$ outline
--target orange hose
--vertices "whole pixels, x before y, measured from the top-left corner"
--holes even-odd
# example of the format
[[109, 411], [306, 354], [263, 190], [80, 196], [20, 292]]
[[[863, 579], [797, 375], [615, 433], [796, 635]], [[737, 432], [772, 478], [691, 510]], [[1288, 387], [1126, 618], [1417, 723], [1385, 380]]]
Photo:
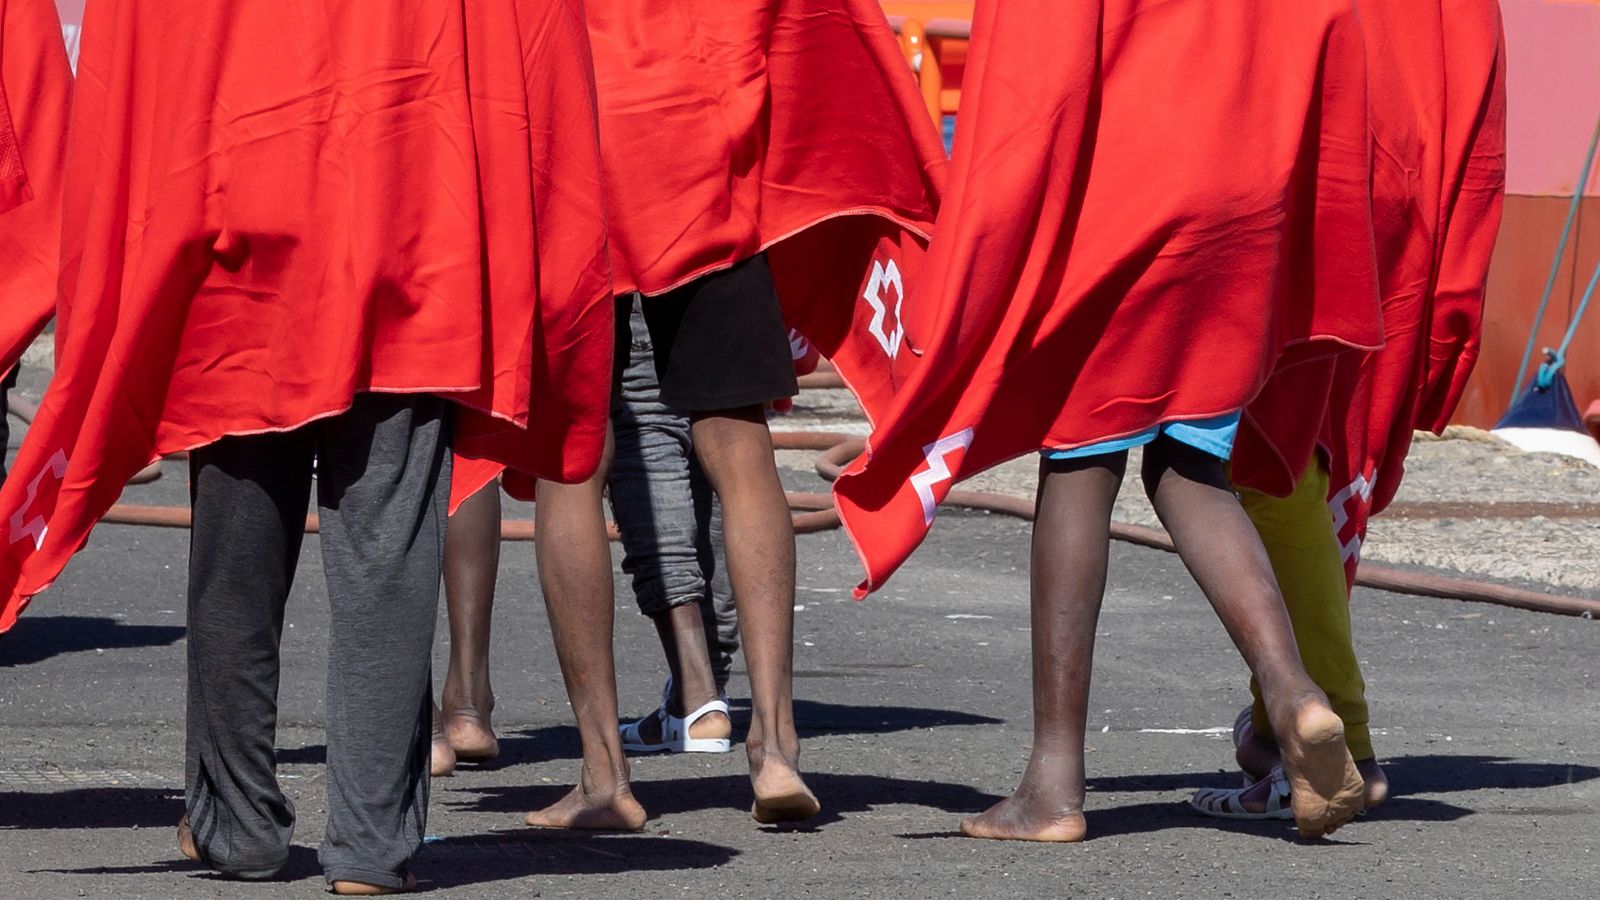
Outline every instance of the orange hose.
[[[1376, 563], [1363, 563], [1358, 572], [1356, 584], [1388, 592], [1481, 602], [1544, 613], [1600, 618], [1600, 600], [1562, 596], [1473, 580], [1404, 570]], [[772, 436], [775, 449], [817, 451], [816, 472], [830, 483], [865, 447], [860, 437], [823, 432], [774, 432]], [[106, 523], [148, 527], [190, 528], [190, 509], [181, 507], [117, 504], [101, 519]], [[842, 524], [829, 494], [788, 493], [796, 533], [807, 534], [836, 529]], [[1031, 521], [1036, 511], [1032, 501], [989, 492], [951, 491], [944, 505], [989, 512]], [[1110, 528], [1113, 539], [1170, 552], [1175, 550], [1170, 537], [1161, 530], [1114, 522]], [[501, 524], [502, 541], [525, 542], [534, 540], [534, 522], [508, 519]], [[809, 386], [843, 386], [835, 371], [821, 370], [801, 380]], [[30, 423], [38, 407], [11, 393], [11, 413]], [[314, 513], [307, 517], [307, 533], [317, 533], [320, 525]], [[615, 523], [607, 523], [610, 540], [620, 539]], [[149, 469], [139, 475], [149, 478]]]

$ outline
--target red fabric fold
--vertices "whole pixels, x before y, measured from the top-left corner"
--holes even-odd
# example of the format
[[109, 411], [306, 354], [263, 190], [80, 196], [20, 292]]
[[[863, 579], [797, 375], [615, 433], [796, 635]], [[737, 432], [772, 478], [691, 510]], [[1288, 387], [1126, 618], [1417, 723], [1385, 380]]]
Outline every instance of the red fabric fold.
[[[588, 4], [588, 22], [595, 55], [614, 292], [656, 295], [767, 250], [787, 322], [867, 397], [888, 396], [900, 371], [897, 309], [916, 273], [930, 232], [946, 163], [943, 146], [881, 8], [871, 0], [697, 0], [615, 0]], [[469, 484], [482, 485], [496, 473], [493, 464], [462, 469]], [[526, 498], [533, 487], [523, 475], [507, 473], [507, 491]]]
[[[1361, 6], [1368, 61], [1373, 153], [1372, 196], [1386, 345], [1377, 352], [1348, 354], [1324, 372], [1325, 420], [1316, 430], [1330, 465], [1332, 511], [1352, 581], [1369, 518], [1388, 505], [1399, 487], [1415, 430], [1441, 431], [1448, 423], [1476, 360], [1488, 267], [1498, 231], [1505, 186], [1505, 77], [1503, 36], [1498, 3], [1493, 0], [1363, 0]], [[1284, 495], [1309, 458], [1305, 385], [1276, 379], [1249, 410], [1268, 439], [1242, 442], [1232, 470], [1237, 483]], [[1289, 443], [1303, 451], [1287, 479], [1272, 463]]]
[[0, 631], [11, 624], [25, 599], [49, 584], [136, 470], [155, 458], [229, 435], [288, 429], [344, 410], [359, 391], [438, 392], [459, 403], [458, 441], [469, 453], [482, 433], [508, 422], [527, 435], [500, 462], [570, 481], [594, 472], [604, 444], [612, 329], [591, 67], [580, 5], [572, 0], [417, 0], [400, 6], [368, 0], [286, 0], [276, 3], [89, 0], [70, 132], [56, 373], [0, 497], [7, 539], [0, 551]]
[[1277, 369], [1306, 364], [1349, 347], [1377, 347], [1381, 339], [1367, 177], [1369, 169], [1362, 38], [1351, 2], [1233, 2], [989, 0], [977, 4], [951, 181], [920, 284], [906, 303], [906, 341], [923, 356], [877, 420], [867, 451], [837, 481], [834, 495], [868, 572], [862, 590], [878, 588], [923, 539], [944, 496], [960, 478], [1041, 447], [1075, 447], [1137, 433], [1163, 421], [1212, 417], [1244, 408]]
[[72, 81], [58, 17], [51, 0], [0, 0], [0, 374], [11, 369], [54, 312], [59, 259], [62, 182]]

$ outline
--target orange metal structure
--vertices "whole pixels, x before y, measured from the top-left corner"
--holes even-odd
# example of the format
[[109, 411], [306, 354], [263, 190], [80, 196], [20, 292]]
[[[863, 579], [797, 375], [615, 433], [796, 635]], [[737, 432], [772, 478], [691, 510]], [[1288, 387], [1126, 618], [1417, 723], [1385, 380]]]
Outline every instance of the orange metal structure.
[[[1507, 200], [1504, 221], [1489, 277], [1481, 357], [1455, 421], [1486, 428], [1498, 421], [1517, 392], [1514, 380], [1551, 265], [1572, 191], [1581, 189], [1585, 195], [1571, 244], [1562, 260], [1549, 312], [1537, 336], [1537, 348], [1557, 344], [1600, 257], [1600, 164], [1588, 185], [1573, 184], [1600, 106], [1600, 6], [1593, 0], [1501, 0], [1507, 35], [1510, 84]], [[882, 6], [899, 33], [907, 60], [917, 75], [931, 116], [938, 122], [958, 111], [974, 3], [951, 0], [882, 0]], [[1592, 404], [1600, 422], [1600, 310], [1582, 324], [1569, 353], [1566, 374], [1581, 409]]]
[[[1482, 354], [1456, 418], [1460, 423], [1489, 428], [1503, 415], [1517, 391], [1514, 382], [1574, 191], [1584, 194], [1570, 246], [1560, 264], [1549, 311], [1537, 337], [1533, 366], [1543, 361], [1538, 351], [1558, 343], [1600, 258], [1600, 163], [1587, 185], [1576, 183], [1600, 108], [1600, 4], [1567, 0], [1500, 0], [1506, 31], [1508, 66], [1507, 198], [1504, 218], [1489, 276]], [[1600, 400], [1600, 311], [1591, 310], [1568, 352], [1565, 372], [1580, 410]]]
[[918, 78], [931, 117], [939, 124], [945, 116], [955, 114], [959, 106], [974, 4], [952, 0], [883, 0], [882, 5], [901, 38], [902, 49]]

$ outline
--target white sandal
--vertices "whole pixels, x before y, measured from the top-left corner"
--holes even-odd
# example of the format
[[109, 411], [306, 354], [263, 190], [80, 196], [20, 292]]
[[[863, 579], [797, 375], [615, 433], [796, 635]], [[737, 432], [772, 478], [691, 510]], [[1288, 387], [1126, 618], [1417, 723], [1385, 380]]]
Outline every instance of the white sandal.
[[729, 704], [721, 698], [709, 701], [683, 718], [671, 715], [665, 702], [652, 716], [659, 720], [660, 740], [652, 743], [644, 742], [640, 728], [650, 717], [620, 727], [623, 749], [628, 752], [646, 753], [663, 751], [677, 753], [728, 753], [733, 749], [729, 738], [694, 738], [689, 735], [694, 724], [707, 715], [718, 713], [731, 718]]
[[1241, 798], [1250, 788], [1230, 789], [1207, 788], [1197, 791], [1189, 801], [1190, 806], [1202, 814], [1217, 818], [1247, 820], [1284, 820], [1294, 818], [1290, 802], [1291, 792], [1290, 785], [1280, 767], [1273, 770], [1270, 776], [1271, 784], [1264, 812], [1254, 812], [1246, 809]]

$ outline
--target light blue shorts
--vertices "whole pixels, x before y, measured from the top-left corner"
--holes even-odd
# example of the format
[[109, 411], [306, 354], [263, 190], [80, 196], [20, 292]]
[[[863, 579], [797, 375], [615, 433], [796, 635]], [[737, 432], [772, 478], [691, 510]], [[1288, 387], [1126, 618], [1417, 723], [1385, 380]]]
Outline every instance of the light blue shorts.
[[1045, 458], [1053, 460], [1068, 460], [1115, 453], [1150, 443], [1163, 434], [1177, 441], [1223, 460], [1229, 460], [1242, 414], [1238, 412], [1208, 419], [1166, 422], [1135, 435], [1105, 441], [1082, 447], [1064, 450], [1045, 450], [1040, 452]]

